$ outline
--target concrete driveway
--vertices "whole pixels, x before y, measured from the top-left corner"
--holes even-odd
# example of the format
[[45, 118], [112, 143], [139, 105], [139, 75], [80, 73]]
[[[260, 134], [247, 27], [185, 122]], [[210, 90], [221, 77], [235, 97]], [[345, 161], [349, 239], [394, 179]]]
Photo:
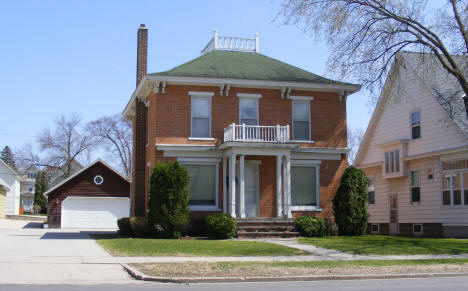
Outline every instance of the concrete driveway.
[[0, 277], [0, 284], [78, 284], [129, 283], [134, 282], [118, 263], [109, 263], [111, 256], [100, 247], [88, 234], [95, 232], [91, 230], [76, 230], [44, 229], [40, 228], [40, 223], [18, 220], [0, 219]]

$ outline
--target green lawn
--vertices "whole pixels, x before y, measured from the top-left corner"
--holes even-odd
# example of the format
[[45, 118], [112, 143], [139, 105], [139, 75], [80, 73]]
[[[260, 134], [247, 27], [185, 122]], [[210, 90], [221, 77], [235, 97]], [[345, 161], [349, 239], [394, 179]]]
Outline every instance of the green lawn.
[[137, 238], [123, 238], [116, 236], [95, 236], [96, 242], [113, 255], [118, 256], [281, 256], [304, 255], [309, 253], [299, 250], [270, 243], [246, 241], [218, 240], [189, 240]]
[[356, 254], [383, 255], [405, 255], [428, 254], [459, 254], [468, 253], [468, 240], [459, 239], [437, 238], [418, 238], [391, 236], [374, 235], [366, 235], [362, 236], [343, 236], [316, 238], [299, 238], [299, 242], [314, 245], [320, 247], [342, 251]]

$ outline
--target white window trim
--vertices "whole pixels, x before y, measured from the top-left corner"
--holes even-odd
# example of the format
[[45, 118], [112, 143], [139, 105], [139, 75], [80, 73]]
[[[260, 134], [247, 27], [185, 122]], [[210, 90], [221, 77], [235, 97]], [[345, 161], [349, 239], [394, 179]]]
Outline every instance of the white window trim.
[[[191, 130], [189, 139], [192, 138], [196, 139], [203, 138], [203, 139], [208, 138], [212, 138], [211, 133], [212, 135], [212, 124], [211, 126], [212, 120], [212, 98], [210, 98], [215, 94], [212, 92], [194, 92], [190, 91], [189, 93], [193, 93], [189, 95], [191, 95], [191, 107], [190, 130]], [[192, 134], [193, 128], [193, 109], [192, 111], [193, 106], [193, 102], [194, 98], [208, 98], [209, 100], [210, 105], [209, 112], [209, 137], [199, 137], [193, 136], [193, 132]], [[201, 95], [201, 93], [205, 93], [207, 94], [212, 93], [213, 95]]]
[[[412, 230], [413, 235], [417, 235], [419, 236], [423, 235], [423, 224], [421, 224], [415, 223], [417, 224], [413, 224], [412, 226], [413, 230], [412, 228], [413, 232]], [[417, 225], [421, 226], [421, 232], [415, 232], [414, 229], [414, 227]]]
[[[239, 124], [241, 124], [241, 106], [240, 104], [242, 99], [252, 99], [252, 97], [246, 97], [244, 96], [240, 97], [239, 94], [237, 94], [239, 98], [239, 104], [238, 108], [239, 112]], [[259, 104], [258, 99], [261, 97], [257, 98], [256, 97], [257, 108], [256, 117], [257, 121], [257, 125], [261, 124], [260, 123], [259, 118]], [[256, 94], [256, 95], [260, 95], [261, 96], [260, 94]]]
[[[371, 175], [366, 177], [368, 178], [366, 179], [372, 178], [374, 181], [374, 203], [372, 204], [369, 203], [369, 201], [367, 201], [367, 206], [374, 207], [376, 204], [375, 197], [376, 199], [375, 191], [376, 193], [375, 188], [375, 175]], [[368, 190], [368, 186], [367, 189], [367, 193], [369, 192]]]
[[215, 95], [215, 93], [213, 92], [209, 92], [193, 91], [189, 91], [188, 94], [189, 95], [193, 97], [211, 97]]
[[[442, 207], [449, 208], [468, 208], [468, 204], [464, 204], [464, 189], [468, 189], [468, 185], [464, 185], [463, 175], [466, 174], [468, 175], [468, 171], [465, 169], [457, 169], [455, 170], [450, 170], [442, 171], [441, 174], [441, 182], [440, 186], [441, 192], [440, 191], [441, 203]], [[450, 198], [451, 200], [449, 205], [447, 205], [443, 204], [443, 180], [447, 175], [451, 175], [449, 188], [450, 194]], [[455, 175], [459, 175], [460, 181], [461, 203], [460, 205], [455, 205], [454, 202], [455, 198], [454, 193], [454, 180], [453, 176]]]
[[[311, 113], [310, 106], [311, 108], [310, 101], [311, 100], [306, 100], [292, 99], [291, 106], [291, 110], [292, 116], [291, 114], [292, 120], [292, 136], [291, 141], [294, 142], [303, 142], [301, 143], [309, 142], [313, 142], [311, 138]], [[293, 107], [294, 102], [299, 102], [308, 104], [308, 115], [309, 131], [308, 133], [309, 135], [307, 140], [300, 140], [294, 139], [294, 109], [293, 111], [294, 105]]]
[[221, 208], [219, 206], [219, 164], [221, 160], [220, 158], [177, 158], [178, 162], [183, 165], [183, 164], [196, 165], [215, 165], [215, 205], [199, 205], [189, 206], [190, 211], [221, 211]]
[[[378, 234], [380, 231], [380, 225], [377, 223], [372, 223], [371, 226], [371, 233], [376, 234]], [[377, 226], [377, 231], [375, 231], [373, 230], [373, 226]]]
[[[414, 206], [419, 206], [421, 203], [421, 171], [418, 169], [414, 169], [416, 170], [410, 170], [409, 173], [410, 191], [410, 204]], [[419, 188], [420, 196], [420, 200], [417, 202], [413, 202], [412, 195], [412, 189], [417, 187]], [[419, 182], [417, 186], [412, 184], [412, 172], [418, 172], [419, 178]]]
[[239, 98], [251, 98], [258, 99], [262, 98], [262, 94], [243, 93], [238, 93], [235, 95]]
[[200, 137], [189, 137], [188, 140], [199, 141], [214, 141], [215, 139], [216, 138], [208, 137], [204, 137], [206, 138]]
[[323, 211], [320, 207], [320, 167], [321, 161], [313, 160], [291, 160], [291, 167], [301, 166], [302, 167], [315, 167], [316, 169], [316, 197], [317, 205], [315, 206], [297, 206], [291, 205], [291, 207], [290, 207], [292, 211]]
[[310, 96], [296, 96], [290, 95], [288, 98], [288, 99], [302, 101], [313, 101], [314, 99], [314, 97]]
[[[410, 138], [411, 136], [410, 140], [413, 141], [417, 141], [422, 139], [422, 127], [421, 125], [422, 121], [422, 117], [421, 110], [419, 109], [415, 109], [410, 112]], [[419, 112], [419, 118], [420, 118], [418, 126], [420, 127], [420, 137], [415, 139], [413, 139], [412, 132], [413, 127], [416, 127], [414, 126], [413, 125], [412, 118], [412, 114]]]

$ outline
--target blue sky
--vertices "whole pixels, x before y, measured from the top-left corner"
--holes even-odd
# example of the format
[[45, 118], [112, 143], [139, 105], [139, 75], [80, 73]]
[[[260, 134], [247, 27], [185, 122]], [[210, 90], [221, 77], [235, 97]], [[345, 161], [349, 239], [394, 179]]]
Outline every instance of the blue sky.
[[[325, 44], [315, 42], [313, 38], [296, 27], [281, 25], [281, 21], [274, 22], [282, 1], [260, 0], [210, 1], [42, 1], [0, 1], [0, 98], [1, 102], [0, 127], [0, 148], [7, 145], [14, 149], [21, 148], [26, 142], [33, 142], [42, 128], [51, 126], [53, 118], [60, 114], [79, 113], [85, 122], [110, 114], [121, 113], [135, 88], [136, 46], [136, 33], [140, 24], [145, 23], [149, 29], [149, 43], [148, 72], [164, 71], [199, 56], [200, 51], [211, 38], [215, 27], [221, 35], [253, 37], [255, 32], [259, 33], [261, 53], [318, 74], [328, 76], [326, 72], [327, 48]], [[359, 127], [366, 129], [372, 109], [367, 105], [368, 97], [361, 92], [348, 97], [348, 125], [353, 128]]]

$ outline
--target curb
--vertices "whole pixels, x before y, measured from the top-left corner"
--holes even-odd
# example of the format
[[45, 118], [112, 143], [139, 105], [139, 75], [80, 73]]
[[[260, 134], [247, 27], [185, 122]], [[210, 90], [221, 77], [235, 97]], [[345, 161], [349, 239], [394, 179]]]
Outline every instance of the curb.
[[127, 264], [120, 264], [133, 278], [137, 280], [167, 283], [223, 283], [246, 282], [272, 282], [295, 281], [310, 281], [333, 280], [363, 280], [376, 279], [425, 278], [461, 277], [468, 277], [468, 273], [427, 273], [405, 274], [391, 274], [369, 275], [333, 275], [311, 276], [297, 276], [275, 277], [191, 277], [187, 278], [179, 277], [174, 278], [172, 277], [160, 277], [150, 276]]

